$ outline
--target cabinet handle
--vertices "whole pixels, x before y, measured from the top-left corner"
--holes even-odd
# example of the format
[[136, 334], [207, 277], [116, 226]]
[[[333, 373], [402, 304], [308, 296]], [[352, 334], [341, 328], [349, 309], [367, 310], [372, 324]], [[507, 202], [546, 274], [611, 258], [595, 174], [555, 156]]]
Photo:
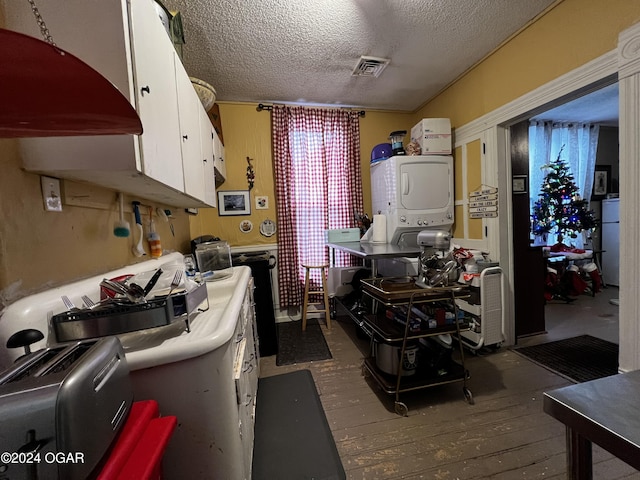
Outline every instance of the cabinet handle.
[[188, 140], [188, 135], [184, 135], [182, 136], [183, 140]]
[[245, 407], [250, 405], [253, 398], [253, 395], [251, 394], [246, 394], [247, 400], [245, 404], [244, 403]]
[[149, 86], [145, 86], [141, 88], [141, 94], [143, 97], [145, 93], [149, 94], [150, 92], [150, 88]]
[[245, 363], [245, 367], [243, 371], [243, 373], [253, 372], [254, 366], [252, 363], [246, 362]]
[[202, 160], [204, 161], [202, 162], [207, 163], [207, 159], [206, 158]]

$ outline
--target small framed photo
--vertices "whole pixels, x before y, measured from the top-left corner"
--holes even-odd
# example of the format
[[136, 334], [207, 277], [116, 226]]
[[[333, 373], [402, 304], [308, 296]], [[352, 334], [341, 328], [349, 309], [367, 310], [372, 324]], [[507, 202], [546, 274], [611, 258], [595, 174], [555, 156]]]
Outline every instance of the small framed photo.
[[220, 216], [241, 215], [251, 215], [250, 195], [248, 190], [238, 190], [234, 191], [218, 191], [218, 212]]
[[596, 165], [595, 168], [593, 186], [592, 198], [596, 200], [606, 198], [604, 197], [609, 193], [611, 189], [611, 165]]
[[512, 178], [512, 191], [514, 194], [519, 193], [528, 193], [528, 175], [514, 175]]
[[256, 195], [255, 200], [256, 209], [268, 209], [269, 207], [268, 196], [257, 196]]

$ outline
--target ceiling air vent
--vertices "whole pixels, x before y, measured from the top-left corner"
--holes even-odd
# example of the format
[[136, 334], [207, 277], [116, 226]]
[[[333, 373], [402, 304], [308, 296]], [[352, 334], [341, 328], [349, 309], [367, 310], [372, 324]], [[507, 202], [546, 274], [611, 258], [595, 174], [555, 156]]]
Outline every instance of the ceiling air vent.
[[352, 76], [378, 77], [390, 62], [390, 59], [374, 57], [362, 56], [352, 72]]

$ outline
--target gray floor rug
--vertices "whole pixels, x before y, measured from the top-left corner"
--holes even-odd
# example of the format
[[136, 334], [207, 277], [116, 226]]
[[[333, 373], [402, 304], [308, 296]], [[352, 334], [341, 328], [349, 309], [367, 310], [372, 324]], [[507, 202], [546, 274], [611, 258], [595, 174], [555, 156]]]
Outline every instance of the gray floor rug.
[[514, 347], [513, 351], [526, 357], [549, 370], [577, 383], [584, 382], [618, 374], [618, 345], [589, 335], [582, 335], [576, 337], [525, 347]]
[[344, 480], [346, 476], [310, 370], [301, 370], [284, 374], [259, 379], [257, 397], [252, 480]]
[[322, 332], [321, 327], [316, 319], [308, 319], [306, 329], [303, 333], [300, 321], [290, 322], [282, 322], [277, 324], [278, 348], [276, 359], [276, 365], [281, 366], [290, 364], [324, 360], [333, 358]]

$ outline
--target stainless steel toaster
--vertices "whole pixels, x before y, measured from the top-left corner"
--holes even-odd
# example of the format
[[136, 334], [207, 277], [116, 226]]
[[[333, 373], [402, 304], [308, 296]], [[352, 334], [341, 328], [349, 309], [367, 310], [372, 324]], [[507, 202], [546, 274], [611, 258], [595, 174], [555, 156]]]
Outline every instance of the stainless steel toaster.
[[10, 368], [0, 373], [0, 452], [4, 452], [0, 458], [0, 479], [86, 479], [95, 471], [127, 418], [133, 399], [133, 392], [124, 351], [117, 337], [106, 337], [50, 347], [22, 357]]

